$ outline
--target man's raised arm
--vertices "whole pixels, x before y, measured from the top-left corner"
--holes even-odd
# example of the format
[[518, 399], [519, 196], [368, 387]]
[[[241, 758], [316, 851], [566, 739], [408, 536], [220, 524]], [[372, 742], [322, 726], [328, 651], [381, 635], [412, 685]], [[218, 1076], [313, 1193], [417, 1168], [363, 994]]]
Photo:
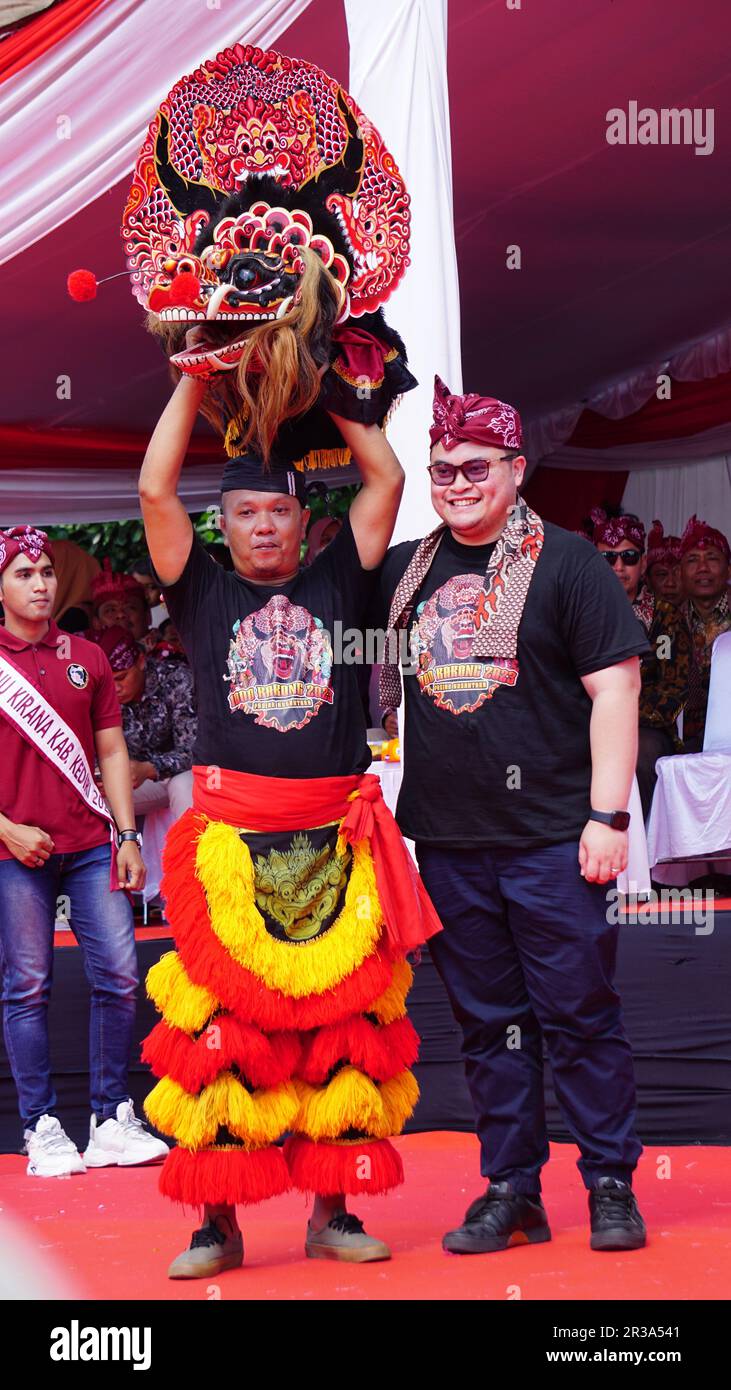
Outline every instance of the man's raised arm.
[[173, 584], [181, 575], [189, 555], [193, 538], [192, 524], [177, 494], [177, 486], [197, 413], [206, 388], [205, 382], [183, 375], [156, 425], [147, 449], [141, 470], [138, 487], [148, 549], [157, 575], [163, 585]]
[[376, 424], [364, 425], [329, 412], [349, 448], [358, 467], [363, 484], [350, 508], [350, 520], [361, 564], [365, 570], [375, 569], [383, 560], [392, 535], [406, 477], [398, 459], [380, 427]]

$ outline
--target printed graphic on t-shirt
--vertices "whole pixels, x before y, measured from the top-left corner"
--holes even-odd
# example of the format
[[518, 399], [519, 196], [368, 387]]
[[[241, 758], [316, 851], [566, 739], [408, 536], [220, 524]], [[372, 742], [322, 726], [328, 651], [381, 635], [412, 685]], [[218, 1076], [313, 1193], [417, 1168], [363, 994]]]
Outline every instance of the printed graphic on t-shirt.
[[438, 707], [458, 715], [476, 711], [502, 685], [513, 687], [518, 679], [518, 661], [471, 661], [472, 647], [478, 622], [484, 620], [483, 610], [486, 600], [483, 577], [469, 573], [451, 578], [415, 610], [417, 619], [413, 636], [419, 667], [417, 678], [422, 694], [430, 696]]
[[283, 732], [303, 728], [320, 710], [323, 704], [333, 704], [331, 680], [333, 656], [330, 638], [320, 619], [312, 616], [306, 608], [292, 604], [283, 594], [275, 594], [262, 609], [234, 624], [227, 662], [228, 674], [222, 678], [230, 682], [228, 700], [230, 711], [256, 715], [255, 723]]

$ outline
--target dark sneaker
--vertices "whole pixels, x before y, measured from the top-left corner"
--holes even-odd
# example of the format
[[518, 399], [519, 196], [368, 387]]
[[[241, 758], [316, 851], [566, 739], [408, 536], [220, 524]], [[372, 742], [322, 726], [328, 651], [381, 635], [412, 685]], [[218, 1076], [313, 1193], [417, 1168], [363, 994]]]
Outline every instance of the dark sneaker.
[[173, 1261], [168, 1270], [168, 1278], [175, 1279], [211, 1278], [229, 1269], [241, 1266], [243, 1262], [243, 1241], [241, 1233], [227, 1217], [217, 1217], [225, 1230], [212, 1221], [193, 1233], [190, 1246]]
[[634, 1250], [644, 1247], [646, 1243], [646, 1228], [630, 1184], [613, 1177], [600, 1177], [589, 1195], [589, 1206], [591, 1222], [591, 1234], [590, 1245], [593, 1250], [606, 1251]]
[[367, 1234], [364, 1230], [363, 1224], [354, 1214], [343, 1211], [335, 1213], [329, 1222], [321, 1231], [315, 1232], [308, 1222], [305, 1249], [306, 1255], [310, 1258], [330, 1259], [348, 1262], [368, 1262], [391, 1259], [391, 1251], [385, 1243]]
[[445, 1251], [461, 1254], [495, 1252], [512, 1246], [548, 1242], [551, 1238], [546, 1213], [539, 1195], [516, 1194], [508, 1182], [495, 1182], [490, 1184], [485, 1194], [475, 1200], [467, 1210], [463, 1225], [445, 1235], [442, 1244]]

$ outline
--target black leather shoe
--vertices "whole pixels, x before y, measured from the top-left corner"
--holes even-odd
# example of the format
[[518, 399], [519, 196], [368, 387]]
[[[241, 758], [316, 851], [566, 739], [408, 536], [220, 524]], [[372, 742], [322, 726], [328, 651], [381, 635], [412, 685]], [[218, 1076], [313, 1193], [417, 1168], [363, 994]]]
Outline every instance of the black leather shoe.
[[646, 1228], [630, 1184], [613, 1177], [606, 1176], [598, 1179], [596, 1186], [590, 1191], [589, 1204], [591, 1223], [590, 1245], [592, 1249], [602, 1251], [618, 1251], [639, 1249], [646, 1245]]
[[485, 1194], [475, 1200], [467, 1210], [463, 1225], [445, 1235], [442, 1244], [445, 1251], [461, 1254], [482, 1253], [503, 1250], [512, 1246], [545, 1242], [551, 1239], [546, 1213], [539, 1194], [529, 1196], [514, 1192], [509, 1182], [492, 1182]]

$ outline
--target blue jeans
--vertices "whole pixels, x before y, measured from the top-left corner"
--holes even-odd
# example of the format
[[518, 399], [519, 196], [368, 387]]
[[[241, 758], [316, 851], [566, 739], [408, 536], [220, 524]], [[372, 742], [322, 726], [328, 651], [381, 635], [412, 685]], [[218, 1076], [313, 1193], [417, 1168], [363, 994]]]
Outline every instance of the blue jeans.
[[578, 1164], [585, 1186], [591, 1189], [602, 1174], [630, 1181], [642, 1148], [635, 1131], [635, 1090], [631, 1051], [623, 1030], [619, 998], [613, 987], [618, 928], [608, 923], [606, 891], [614, 884], [589, 884], [579, 875], [577, 844], [572, 841], [530, 851], [445, 849], [417, 843], [416, 853], [422, 877], [445, 930], [430, 940], [429, 948], [463, 1032], [463, 1054], [481, 1148], [481, 1173], [495, 1181], [509, 1181], [519, 1193], [539, 1192], [541, 1168], [548, 1158], [543, 1082], [543, 1037], [550, 1059], [557, 1102], [582, 1155]]
[[100, 1120], [113, 1116], [119, 1103], [129, 1098], [127, 1072], [132, 1042], [138, 979], [132, 908], [126, 892], [109, 890], [110, 848], [108, 844], [77, 852], [51, 855], [43, 866], [33, 870], [13, 859], [0, 861], [0, 941], [3, 969], [3, 1028], [5, 1045], [18, 1094], [20, 1113], [24, 1128], [33, 1128], [42, 1114], [55, 1114], [57, 1099], [51, 1075], [48, 1030], [48, 1007], [52, 982], [54, 929], [57, 898], [67, 897], [72, 927], [83, 954], [85, 972], [91, 988], [90, 1033], [90, 1106]]

